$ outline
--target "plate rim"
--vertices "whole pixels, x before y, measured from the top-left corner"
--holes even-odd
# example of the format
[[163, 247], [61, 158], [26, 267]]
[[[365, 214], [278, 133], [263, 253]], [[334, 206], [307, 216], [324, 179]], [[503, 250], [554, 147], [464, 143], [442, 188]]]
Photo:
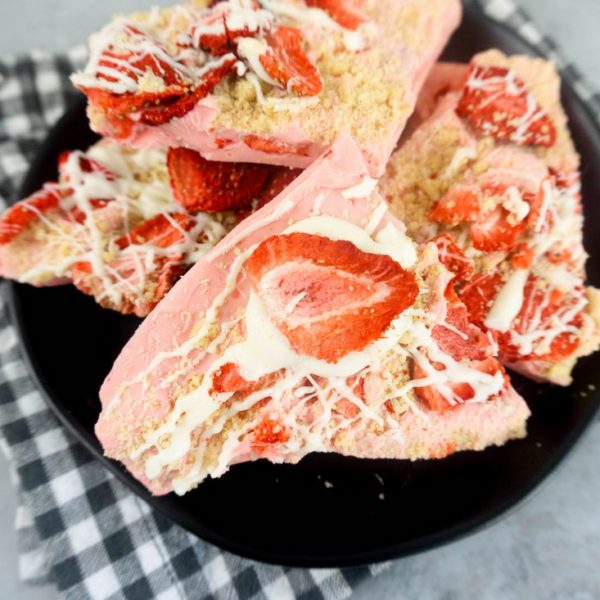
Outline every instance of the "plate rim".
[[[590, 407], [586, 413], [586, 418], [581, 420], [562, 443], [562, 449], [518, 491], [499, 505], [436, 532], [394, 545], [390, 544], [376, 550], [356, 552], [340, 556], [315, 557], [290, 553], [277, 555], [273, 552], [252, 548], [224, 537], [195, 523], [191, 523], [187, 517], [161, 502], [162, 496], [154, 496], [119, 463], [105, 456], [98, 441], [80, 422], [53, 399], [44, 382], [44, 377], [36, 367], [36, 360], [29, 352], [28, 336], [23, 326], [24, 318], [21, 305], [17, 298], [19, 286], [24, 285], [13, 281], [8, 281], [7, 303], [11, 322], [17, 334], [20, 354], [42, 398], [59, 421], [89, 453], [133, 492], [142, 498], [155, 510], [198, 538], [239, 556], [269, 564], [305, 568], [334, 568], [357, 567], [416, 554], [449, 544], [486, 529], [512, 514], [535, 496], [565, 462], [565, 460], [588, 432], [596, 414], [600, 409], [600, 403]], [[34, 176], [44, 162], [44, 148], [70, 121], [74, 112], [81, 109], [84, 98], [78, 95], [67, 106], [64, 113], [49, 131], [39, 148], [19, 188], [18, 197], [22, 197]], [[542, 52], [510, 28], [506, 23], [494, 21], [478, 6], [471, 2], [464, 6], [464, 10], [474, 11], [478, 19], [484, 19], [489, 26], [504, 31], [504, 34], [515, 39], [534, 56], [546, 58]], [[561, 79], [561, 90], [572, 95], [574, 105], [590, 126], [589, 130], [600, 139], [600, 127], [592, 110], [563, 75]]]

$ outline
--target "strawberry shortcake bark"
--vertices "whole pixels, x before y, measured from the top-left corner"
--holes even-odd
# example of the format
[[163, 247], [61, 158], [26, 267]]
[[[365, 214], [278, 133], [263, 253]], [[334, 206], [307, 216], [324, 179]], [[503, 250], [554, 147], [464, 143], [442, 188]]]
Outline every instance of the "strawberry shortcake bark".
[[95, 131], [136, 147], [182, 146], [198, 151], [209, 160], [269, 163], [305, 169], [345, 130], [359, 142], [373, 176], [380, 176], [413, 108], [422, 83], [460, 19], [461, 9], [459, 0], [229, 0], [218, 2], [198, 1], [118, 18], [91, 38], [90, 60], [84, 71], [73, 75], [73, 83], [88, 96], [90, 124]]
[[94, 296], [100, 305], [122, 312], [145, 316], [190, 266], [210, 249], [239, 221], [250, 214], [258, 205], [268, 201], [296, 176], [297, 172], [281, 167], [224, 163], [209, 163], [195, 152], [183, 149], [157, 150], [133, 150], [102, 140], [86, 152], [66, 152], [60, 158], [58, 182], [46, 184], [43, 189], [9, 208], [0, 218], [0, 275], [37, 286], [72, 282], [81, 290]]
[[453, 275], [440, 263], [435, 243], [418, 247], [405, 235], [405, 227], [390, 214], [357, 144], [345, 135], [276, 199], [239, 225], [190, 270], [144, 322], [122, 352], [101, 388], [102, 411], [95, 430], [108, 456], [121, 460], [154, 494], [185, 493], [209, 476], [220, 477], [234, 464], [264, 458], [277, 463], [295, 463], [310, 452], [334, 452], [358, 457], [410, 459], [439, 458], [460, 450], [477, 450], [524, 436], [529, 409], [513, 388], [496, 357], [493, 340], [468, 321], [466, 308], [448, 284]]
[[471, 321], [495, 337], [504, 363], [532, 378], [565, 385], [571, 382], [571, 372], [578, 358], [597, 350], [600, 342], [600, 304], [597, 290], [584, 286], [586, 253], [583, 247], [579, 160], [567, 128], [567, 120], [560, 103], [560, 81], [551, 62], [524, 56], [507, 57], [495, 50], [476, 55], [469, 65], [437, 64], [424, 88], [417, 110], [421, 125], [392, 157], [381, 186], [394, 214], [405, 221], [411, 234], [420, 242], [435, 241], [442, 261], [454, 274], [455, 290], [468, 308]]

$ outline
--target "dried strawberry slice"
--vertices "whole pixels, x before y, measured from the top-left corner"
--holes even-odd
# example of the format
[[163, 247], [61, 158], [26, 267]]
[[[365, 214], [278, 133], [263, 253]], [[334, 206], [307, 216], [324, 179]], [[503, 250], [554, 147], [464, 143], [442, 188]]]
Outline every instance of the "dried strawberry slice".
[[513, 267], [517, 269], [529, 269], [533, 263], [535, 256], [534, 250], [527, 244], [523, 242], [518, 245], [515, 250], [510, 259], [510, 262]]
[[511, 68], [472, 64], [469, 71], [469, 76], [462, 95], [456, 110], [460, 117], [467, 120], [477, 131], [501, 141], [507, 141], [522, 145], [537, 145], [547, 147], [554, 145], [557, 135], [555, 126], [546, 112], [527, 89], [525, 84]]
[[[522, 347], [515, 345], [511, 331], [497, 336], [503, 359], [508, 362], [520, 360], [544, 360], [555, 363], [570, 356], [580, 347], [579, 331], [582, 325], [582, 317], [583, 307], [577, 310], [584, 292], [579, 288], [566, 293], [559, 290], [543, 287], [536, 277], [530, 276], [525, 287], [523, 304], [519, 313], [514, 322], [514, 331], [521, 336], [526, 336], [534, 340], [531, 346], [531, 352], [525, 353]], [[564, 330], [556, 335], [557, 328]]]
[[118, 139], [127, 139], [131, 134], [136, 121], [151, 126], [161, 125], [173, 119], [182, 117], [195, 107], [200, 100], [210, 94], [216, 85], [230, 73], [238, 59], [233, 55], [224, 57], [207, 68], [200, 83], [194, 89], [190, 86], [183, 88], [168, 88], [159, 92], [142, 92], [117, 95], [102, 89], [81, 87], [81, 89], [87, 96], [91, 104], [97, 106], [103, 110], [105, 120], [110, 124], [112, 136]]
[[[227, 1], [217, 3], [204, 12], [192, 29], [192, 39], [195, 46], [215, 56], [220, 56], [235, 50], [235, 42], [242, 37], [254, 37], [259, 33], [260, 27], [257, 17], [252, 18], [252, 13], [259, 11], [260, 5], [255, 2], [251, 7], [247, 6], [241, 7], [236, 3]], [[245, 14], [250, 11], [250, 15]]]
[[257, 425], [254, 430], [252, 436], [252, 449], [255, 453], [260, 454], [266, 452], [273, 446], [283, 444], [289, 441], [291, 435], [282, 420], [276, 420], [270, 417], [264, 417]]
[[[143, 54], [128, 52], [121, 54], [107, 50], [103, 52], [98, 64], [101, 68], [117, 70], [137, 82], [140, 78], [140, 74], [151, 73], [161, 79], [167, 88], [175, 87], [179, 93], [188, 85], [171, 65], [155, 56], [151, 53], [145, 52]], [[103, 72], [97, 74], [98, 79], [102, 79], [113, 83], [118, 81], [118, 78], [109, 75]], [[142, 36], [149, 42], [156, 45], [156, 43], [146, 36]]]
[[[80, 169], [85, 173], [96, 173], [100, 174], [109, 181], [114, 181], [116, 176], [105, 166], [98, 162], [86, 156], [82, 152], [77, 152], [79, 156], [78, 164]], [[64, 151], [59, 155], [58, 164], [59, 172], [64, 181], [69, 181], [69, 174], [67, 170], [67, 166], [70, 156], [74, 153], [71, 151]]]
[[478, 275], [459, 289], [459, 294], [460, 298], [467, 308], [469, 313], [469, 318], [471, 322], [482, 328], [484, 327], [484, 322], [498, 293], [504, 282], [502, 276], [497, 273]]
[[551, 180], [548, 179], [543, 182], [537, 194], [525, 194], [524, 198], [530, 205], [530, 211], [527, 218], [527, 225], [529, 229], [535, 233], [547, 233], [553, 228], [555, 220], [553, 205], [553, 197], [555, 190]]
[[[69, 211], [68, 216], [69, 219], [81, 224], [85, 222], [87, 218], [86, 212], [76, 206]], [[92, 209], [96, 209], [105, 208], [113, 199], [90, 199], [89, 204]]]
[[115, 120], [119, 117], [124, 117], [129, 114], [137, 112], [147, 107], [151, 107], [165, 103], [172, 102], [182, 97], [184, 92], [178, 89], [169, 89], [159, 92], [142, 92], [121, 94], [117, 95], [105, 90], [98, 88], [94, 88], [80, 87], [81, 91], [88, 97], [90, 103], [95, 106], [100, 107], [107, 117]]
[[556, 265], [564, 264], [571, 265], [575, 262], [573, 256], [572, 249], [568, 248], [564, 248], [559, 244], [557, 244], [547, 252], [545, 256], [550, 263]]
[[267, 154], [286, 155], [309, 156], [310, 144], [293, 144], [252, 134], [244, 136], [243, 141], [248, 147], [260, 152], [263, 152]]
[[549, 172], [554, 182], [555, 187], [560, 190], [569, 190], [574, 188], [579, 191], [581, 184], [581, 177], [578, 171], [563, 172], [549, 166]]
[[227, 12], [227, 6], [228, 2], [220, 2], [202, 14], [195, 25], [192, 28], [191, 34], [194, 46], [204, 51], [217, 56], [223, 55], [230, 51], [225, 20]]
[[501, 206], [498, 206], [494, 211], [486, 213], [484, 221], [472, 224], [470, 228], [470, 233], [474, 247], [479, 250], [488, 252], [503, 251], [509, 252], [516, 247], [519, 238], [525, 229], [525, 222], [510, 222], [513, 218], [511, 213]]
[[248, 392], [251, 388], [251, 382], [249, 382], [241, 376], [237, 365], [233, 363], [226, 363], [219, 368], [213, 375], [213, 383], [210, 392], [211, 394], [233, 392]]
[[275, 168], [266, 186], [262, 191], [260, 195], [260, 200], [255, 210], [257, 210], [270, 202], [287, 188], [303, 171], [299, 169], [293, 169], [285, 167], [280, 168]]
[[482, 206], [482, 191], [478, 186], [472, 185], [455, 185], [446, 194], [435, 203], [429, 213], [429, 218], [434, 221], [448, 225], [453, 226], [463, 222], [475, 222], [481, 218]]
[[406, 271], [395, 261], [388, 256], [365, 253], [348, 241], [334, 241], [324, 237], [302, 233], [294, 233], [287, 235], [273, 236], [261, 244], [246, 263], [246, 271], [253, 287], [261, 298], [271, 318], [286, 337], [296, 352], [334, 363], [350, 352], [359, 351], [381, 336], [394, 318], [413, 304], [418, 296], [419, 290], [414, 274]]
[[438, 325], [432, 329], [432, 336], [442, 350], [456, 360], [466, 359], [480, 361], [489, 357], [493, 352], [493, 348], [488, 337], [476, 326], [469, 321], [469, 314], [464, 304], [463, 303], [449, 304], [445, 321], [448, 326]]
[[[167, 88], [173, 87], [178, 88], [180, 93], [188, 84], [171, 64], [161, 58], [160, 55], [167, 55], [167, 52], [156, 39], [130, 24], [125, 24], [119, 35], [127, 40], [130, 46], [139, 47], [139, 49], [118, 51], [112, 43], [103, 50], [98, 62], [99, 71], [95, 74], [98, 79], [114, 83], [118, 82], [121, 78], [116, 73], [120, 73], [137, 83], [141, 77], [149, 73], [161, 79]], [[110, 74], [112, 70], [116, 75]]]
[[[475, 391], [469, 383], [448, 383], [446, 386], [452, 395], [452, 402], [447, 399], [435, 385], [420, 386], [415, 388], [415, 392], [418, 398], [431, 410], [435, 412], [444, 413], [460, 406], [465, 402], [475, 397]], [[470, 362], [469, 366], [474, 369], [492, 376], [501, 372], [506, 382], [507, 378], [504, 368], [496, 358], [489, 357], [482, 360]], [[419, 365], [413, 361], [413, 380], [424, 379], [428, 377], [427, 372]], [[445, 370], [444, 364], [439, 363], [432, 363], [436, 371], [441, 371]]]
[[209, 161], [193, 150], [182, 148], [169, 148], [167, 163], [171, 184], [175, 198], [179, 204], [188, 210], [194, 211], [215, 212], [246, 207], [260, 194], [271, 171], [271, 166]]
[[115, 83], [123, 77], [138, 83], [141, 78], [151, 73], [165, 84], [160, 91], [116, 94], [101, 88], [78, 86], [88, 97], [91, 103], [101, 107], [105, 113], [123, 115], [154, 104], [163, 103], [186, 94], [191, 85], [174, 67], [158, 56], [168, 54], [156, 40], [131, 25], [126, 25], [121, 35], [128, 36], [133, 45], [143, 43], [143, 49], [136, 51], [127, 50], [117, 51], [112, 45], [103, 51], [98, 62], [97, 79]]
[[238, 216], [238, 222], [240, 222], [256, 212], [269, 203], [289, 186], [303, 171], [299, 169], [292, 169], [284, 167], [272, 167], [271, 173], [266, 184], [257, 196], [256, 201], [247, 209], [239, 211]]
[[351, 4], [348, 0], [305, 0], [308, 6], [322, 9], [330, 15], [338, 24], [347, 29], [354, 30], [358, 29], [366, 20]]
[[185, 237], [182, 231], [189, 232], [196, 225], [196, 221], [192, 216], [181, 213], [172, 213], [167, 215], [162, 213], [153, 218], [143, 222], [135, 227], [126, 235], [116, 240], [116, 243], [119, 248], [124, 249], [131, 245], [142, 245], [147, 244], [162, 248], [166, 248], [185, 241]]
[[261, 55], [259, 59], [263, 67], [269, 76], [279, 82], [287, 89], [291, 89], [301, 96], [316, 96], [322, 91], [323, 83], [319, 73], [305, 53], [302, 47], [302, 34], [299, 29], [287, 27], [278, 27], [266, 33], [265, 39], [269, 46], [266, 52]]
[[439, 259], [450, 272], [454, 274], [454, 282], [463, 282], [467, 280], [474, 274], [475, 268], [473, 260], [467, 257], [459, 246], [455, 242], [453, 237], [450, 234], [446, 233], [436, 237], [433, 241], [437, 245]]
[[39, 215], [48, 213], [51, 211], [59, 209], [61, 196], [59, 189], [55, 186], [48, 186], [24, 200], [18, 202], [7, 209], [0, 219], [0, 244], [6, 244], [11, 242], [29, 226], [33, 222], [39, 219]]
[[234, 392], [238, 393], [249, 394], [268, 387], [276, 381], [282, 373], [279, 371], [268, 374], [256, 381], [248, 381], [242, 377], [236, 364], [232, 363], [226, 363], [219, 368], [213, 375], [213, 384], [211, 389], [211, 393], [219, 393]]
[[233, 66], [237, 61], [236, 57], [232, 55], [229, 58], [225, 57], [205, 72], [201, 83], [192, 91], [174, 101], [160, 104], [152, 108], [146, 108], [139, 114], [139, 121], [144, 124], [155, 126], [166, 123], [175, 118], [181, 118], [195, 107], [198, 102], [210, 94], [213, 90], [232, 70]]

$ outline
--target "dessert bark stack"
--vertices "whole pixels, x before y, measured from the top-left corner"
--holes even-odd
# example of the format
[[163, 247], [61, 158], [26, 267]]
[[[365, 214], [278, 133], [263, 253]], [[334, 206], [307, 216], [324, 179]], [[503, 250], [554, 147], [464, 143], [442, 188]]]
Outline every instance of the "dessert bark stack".
[[[107, 454], [122, 461], [153, 493], [187, 492], [209, 476], [219, 477], [234, 464], [259, 458], [294, 463], [310, 452], [333, 452], [365, 458], [436, 459], [460, 450], [479, 450], [524, 436], [529, 409], [511, 385], [505, 366], [535, 378], [567, 386], [577, 359], [596, 350], [600, 342], [598, 291], [585, 286], [579, 165], [559, 99], [559, 81], [549, 62], [492, 51], [475, 56], [469, 65], [434, 64], [461, 16], [456, 0], [229, 0], [221, 2], [193, 2], [116, 19], [91, 39], [89, 64], [72, 82], [86, 94], [91, 127], [106, 138], [86, 153], [73, 152], [61, 158], [59, 182], [10, 208], [0, 221], [0, 273], [39, 286], [71, 281], [106, 307], [147, 317], [119, 357], [100, 391], [103, 408], [96, 430]], [[413, 125], [394, 150], [411, 114]]]

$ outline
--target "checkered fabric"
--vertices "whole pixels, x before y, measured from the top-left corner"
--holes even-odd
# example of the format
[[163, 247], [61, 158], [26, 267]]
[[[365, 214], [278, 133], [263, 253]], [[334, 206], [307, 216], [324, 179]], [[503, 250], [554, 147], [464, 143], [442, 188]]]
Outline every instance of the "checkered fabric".
[[[46, 406], [23, 364], [16, 335], [7, 315], [4, 285], [0, 285], [0, 445], [10, 462], [19, 503], [16, 521], [21, 578], [29, 582], [53, 582], [65, 598], [153, 599], [174, 600], [211, 598], [284, 600], [288, 598], [331, 599], [350, 597], [354, 588], [386, 568], [386, 564], [356, 569], [305, 570], [264, 565], [231, 555], [192, 536], [150, 508], [92, 458], [88, 452], [66, 432]], [[44, 137], [75, 94], [68, 80], [69, 73], [86, 59], [83, 47], [64, 55], [39, 52], [0, 61], [0, 203], [13, 199], [18, 185]], [[600, 96], [592, 93], [572, 65], [564, 61], [551, 41], [541, 35], [525, 14], [508, 0], [479, 0], [489, 16], [507, 24], [558, 64], [564, 78], [569, 81], [600, 119]]]

